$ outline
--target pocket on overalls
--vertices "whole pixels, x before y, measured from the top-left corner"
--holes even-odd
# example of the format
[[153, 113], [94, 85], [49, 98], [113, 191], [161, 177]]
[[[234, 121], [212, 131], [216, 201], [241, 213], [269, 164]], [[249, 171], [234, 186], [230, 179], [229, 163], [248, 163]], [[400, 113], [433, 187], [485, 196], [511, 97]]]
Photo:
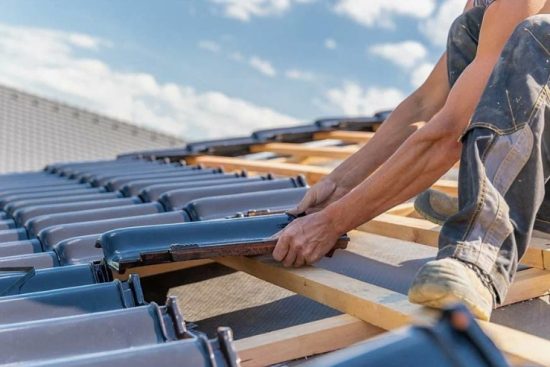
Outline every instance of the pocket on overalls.
[[491, 130], [500, 135], [512, 134], [522, 129], [526, 124], [530, 124], [539, 109], [544, 105], [550, 70], [548, 51], [533, 32], [540, 31], [540, 21], [529, 18], [517, 27], [504, 48], [493, 70], [477, 107], [472, 117], [469, 129], [477, 127], [483, 127]]

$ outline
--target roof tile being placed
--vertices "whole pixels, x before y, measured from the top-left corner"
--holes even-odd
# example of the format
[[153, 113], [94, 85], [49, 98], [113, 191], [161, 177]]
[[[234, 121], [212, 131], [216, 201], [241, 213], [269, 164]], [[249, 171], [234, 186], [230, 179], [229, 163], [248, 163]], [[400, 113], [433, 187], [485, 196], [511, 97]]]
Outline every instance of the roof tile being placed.
[[[170, 262], [212, 258], [220, 256], [255, 255], [266, 255], [272, 252], [276, 242], [274, 236], [289, 224], [293, 218], [285, 214], [254, 217], [195, 222], [179, 225], [165, 225], [119, 229], [104, 233], [98, 241], [98, 246], [102, 247], [106, 263], [117, 272], [124, 273], [128, 268]], [[338, 248], [345, 248], [347, 240], [344, 236], [338, 244]]]

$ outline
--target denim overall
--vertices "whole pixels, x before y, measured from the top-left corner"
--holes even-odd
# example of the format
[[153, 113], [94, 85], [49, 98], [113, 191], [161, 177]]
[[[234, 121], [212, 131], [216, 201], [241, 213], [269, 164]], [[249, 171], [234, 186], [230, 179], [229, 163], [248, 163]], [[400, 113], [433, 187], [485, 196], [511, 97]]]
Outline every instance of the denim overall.
[[[459, 175], [459, 212], [448, 219], [441, 230], [438, 258], [452, 257], [472, 265], [492, 289], [497, 304], [502, 303], [516, 272], [519, 259], [524, 255], [534, 228], [550, 233], [550, 183], [546, 185], [550, 176], [550, 129], [545, 129], [545, 122], [550, 122], [550, 14], [529, 17], [517, 27], [508, 41], [496, 65], [468, 126], [461, 139], [463, 146]], [[487, 4], [468, 10], [454, 22], [449, 33], [447, 48], [449, 82], [452, 86], [463, 71], [475, 58], [481, 25]]]

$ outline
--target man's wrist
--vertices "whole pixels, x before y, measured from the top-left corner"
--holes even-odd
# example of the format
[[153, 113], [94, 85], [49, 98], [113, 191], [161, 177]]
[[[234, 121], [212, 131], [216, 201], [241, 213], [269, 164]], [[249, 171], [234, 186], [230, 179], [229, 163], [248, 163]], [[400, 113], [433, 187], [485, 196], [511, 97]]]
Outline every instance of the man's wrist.
[[327, 206], [323, 211], [327, 218], [329, 222], [331, 227], [340, 235], [347, 232], [352, 228], [348, 228], [349, 224], [347, 224], [346, 218], [349, 216], [345, 214], [339, 199], [339, 201], [333, 203]]

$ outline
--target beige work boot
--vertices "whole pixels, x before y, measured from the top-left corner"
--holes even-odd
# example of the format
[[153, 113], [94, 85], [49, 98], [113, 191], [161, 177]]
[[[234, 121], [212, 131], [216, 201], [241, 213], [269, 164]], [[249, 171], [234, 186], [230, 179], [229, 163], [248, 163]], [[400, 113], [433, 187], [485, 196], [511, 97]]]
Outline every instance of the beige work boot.
[[451, 216], [458, 212], [458, 198], [446, 194], [432, 189], [428, 189], [417, 196], [414, 203], [415, 210], [429, 221], [441, 225]]
[[482, 320], [489, 320], [493, 307], [493, 296], [491, 292], [488, 288], [482, 281], [476, 272], [466, 264], [456, 259], [448, 258], [431, 261], [425, 264], [418, 272], [409, 290], [408, 296], [410, 302], [426, 306], [440, 309], [450, 304], [458, 302], [464, 303], [476, 317]]

